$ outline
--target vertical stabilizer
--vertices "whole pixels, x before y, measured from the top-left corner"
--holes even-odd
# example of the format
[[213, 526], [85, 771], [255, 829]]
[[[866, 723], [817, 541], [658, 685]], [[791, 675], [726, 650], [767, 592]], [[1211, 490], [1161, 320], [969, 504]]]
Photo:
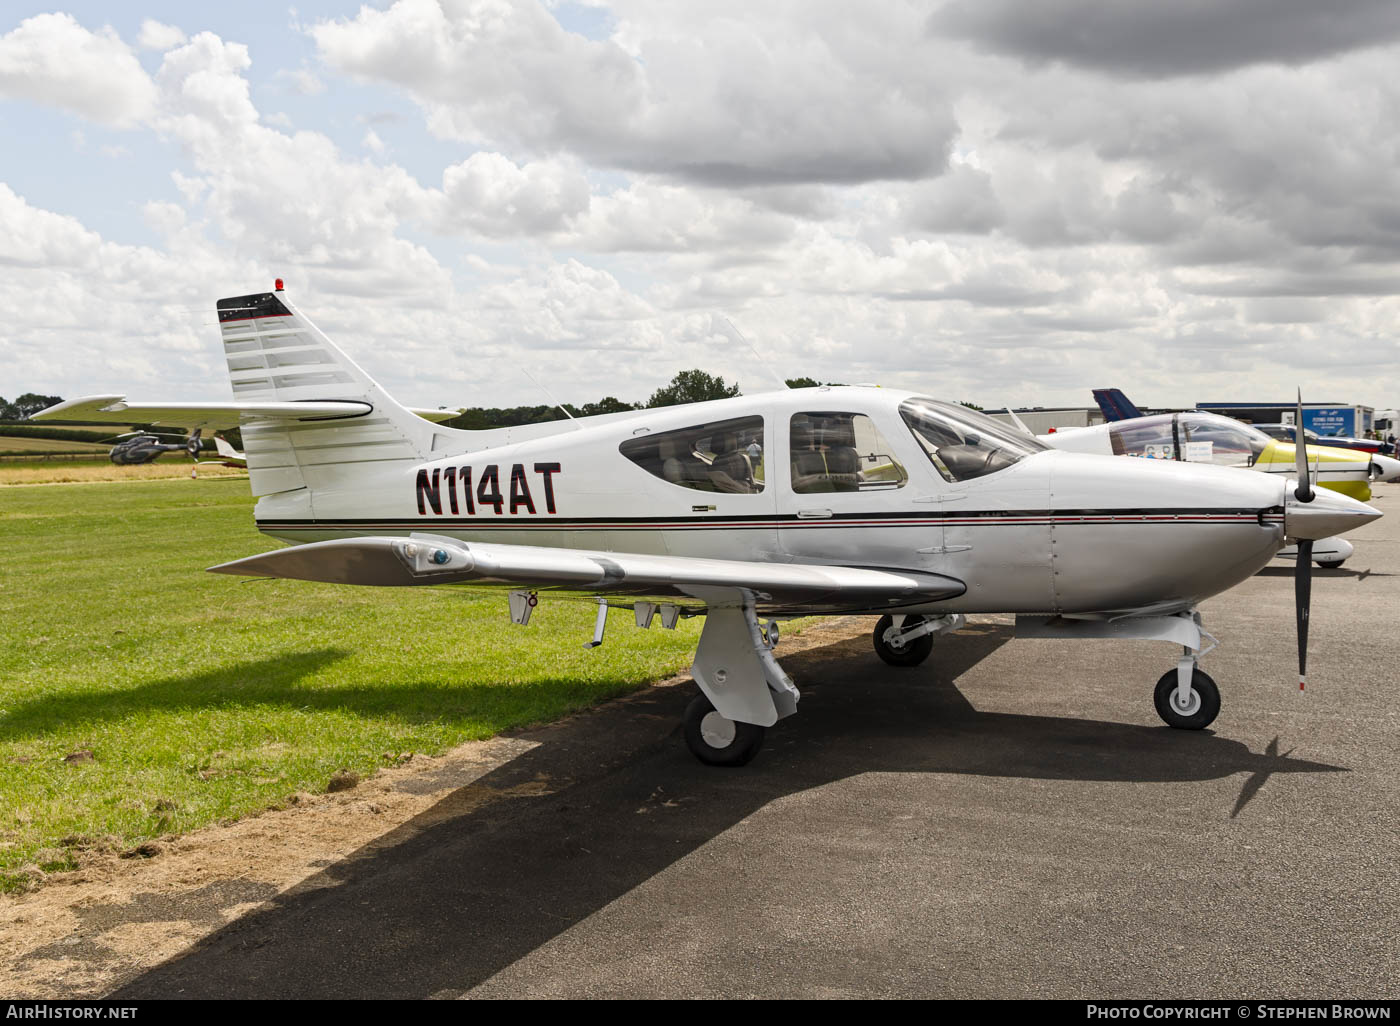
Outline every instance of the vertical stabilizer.
[[364, 403], [363, 415], [293, 422], [245, 417], [241, 429], [253, 495], [261, 496], [303, 488], [344, 487], [355, 470], [417, 462], [432, 452], [435, 434], [449, 434], [448, 429], [437, 428], [400, 405], [291, 303], [278, 280], [278, 291], [220, 299], [216, 306], [235, 400], [271, 400], [280, 401], [343, 400]]
[[1113, 422], [1128, 419], [1134, 419], [1144, 416], [1138, 408], [1117, 388], [1109, 389], [1093, 389], [1092, 393], [1107, 422]]

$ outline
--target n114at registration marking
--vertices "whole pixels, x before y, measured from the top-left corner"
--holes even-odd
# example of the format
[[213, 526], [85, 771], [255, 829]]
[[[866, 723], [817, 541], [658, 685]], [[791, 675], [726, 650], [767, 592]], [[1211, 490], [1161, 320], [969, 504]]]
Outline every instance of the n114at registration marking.
[[[508, 497], [502, 493], [501, 480], [504, 475], [500, 466], [492, 464], [477, 468], [467, 465], [459, 467], [435, 468], [430, 472], [425, 468], [418, 469], [415, 487], [416, 499], [419, 515], [436, 514], [477, 515], [478, 505], [484, 514], [488, 508], [496, 515], [502, 515], [508, 503], [510, 515], [523, 510], [531, 514], [538, 513], [525, 465], [516, 463], [508, 469]], [[560, 463], [533, 463], [533, 472], [539, 479], [536, 486], [542, 489], [545, 512], [551, 514], [557, 513], [553, 475], [560, 472]]]

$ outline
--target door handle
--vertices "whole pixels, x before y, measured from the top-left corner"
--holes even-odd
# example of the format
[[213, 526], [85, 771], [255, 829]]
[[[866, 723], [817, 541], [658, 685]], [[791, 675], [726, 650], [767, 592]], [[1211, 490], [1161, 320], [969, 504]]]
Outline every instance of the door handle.
[[797, 516], [801, 519], [810, 519], [829, 518], [833, 515], [833, 511], [828, 508], [816, 508], [814, 509], [798, 509]]

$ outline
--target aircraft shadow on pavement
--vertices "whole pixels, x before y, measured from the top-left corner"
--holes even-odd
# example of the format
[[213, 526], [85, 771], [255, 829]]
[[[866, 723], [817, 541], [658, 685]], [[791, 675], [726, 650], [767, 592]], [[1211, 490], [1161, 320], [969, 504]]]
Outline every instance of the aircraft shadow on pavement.
[[[1101, 781], [1197, 781], [1251, 772], [1233, 814], [1238, 813], [1271, 773], [1341, 770], [1278, 755], [1277, 738], [1265, 755], [1211, 734], [1091, 720], [977, 712], [951, 682], [1011, 639], [1011, 627], [983, 626], [940, 641], [933, 660], [918, 670], [896, 670], [876, 661], [866, 637], [813, 649], [784, 659], [805, 693], [800, 716], [770, 730], [768, 745], [748, 768], [729, 770], [700, 766], [689, 753], [674, 724], [693, 689], [660, 688], [527, 735], [540, 745], [441, 800], [433, 808], [205, 939], [182, 955], [130, 981], [111, 997], [345, 997], [416, 998], [466, 992], [779, 798], [866, 772], [933, 773]], [[544, 782], [538, 797], [506, 799], [506, 792]]]
[[[1358, 570], [1343, 567], [1339, 568], [1332, 568], [1314, 567], [1313, 574], [1314, 579], [1323, 580], [1331, 578], [1353, 578], [1360, 581], [1373, 577], [1390, 577], [1396, 574], [1381, 572], [1377, 572], [1370, 569]], [[1294, 577], [1296, 572], [1293, 567], [1267, 566], [1255, 574], [1260, 577], [1281, 577], [1290, 578]]]

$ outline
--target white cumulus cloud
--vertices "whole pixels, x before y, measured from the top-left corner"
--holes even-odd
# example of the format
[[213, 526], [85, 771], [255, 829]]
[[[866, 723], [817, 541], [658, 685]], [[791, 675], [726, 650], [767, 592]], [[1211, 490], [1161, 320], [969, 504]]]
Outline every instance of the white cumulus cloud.
[[184, 43], [187, 38], [186, 33], [180, 28], [147, 18], [142, 21], [138, 37], [138, 44], [142, 49], [161, 51], [166, 51]]
[[67, 13], [36, 14], [0, 38], [0, 95], [64, 108], [91, 120], [120, 128], [132, 125], [151, 113], [157, 90], [130, 49], [109, 26], [92, 33]]
[[[743, 15], [699, 4], [633, 10], [615, 38], [597, 41], [567, 32], [538, 0], [474, 0], [446, 5], [427, 0], [398, 0], [385, 11], [365, 7], [352, 19], [322, 22], [310, 28], [325, 62], [343, 72], [404, 88], [422, 104], [436, 133], [478, 144], [515, 147], [534, 155], [565, 151], [602, 166], [661, 173], [717, 186], [921, 177], [942, 167], [954, 132], [950, 105], [916, 52], [923, 22], [911, 8], [884, 7], [866, 19], [793, 26], [797, 4], [757, 7]], [[892, 41], [902, 48], [893, 54], [878, 50]]]

